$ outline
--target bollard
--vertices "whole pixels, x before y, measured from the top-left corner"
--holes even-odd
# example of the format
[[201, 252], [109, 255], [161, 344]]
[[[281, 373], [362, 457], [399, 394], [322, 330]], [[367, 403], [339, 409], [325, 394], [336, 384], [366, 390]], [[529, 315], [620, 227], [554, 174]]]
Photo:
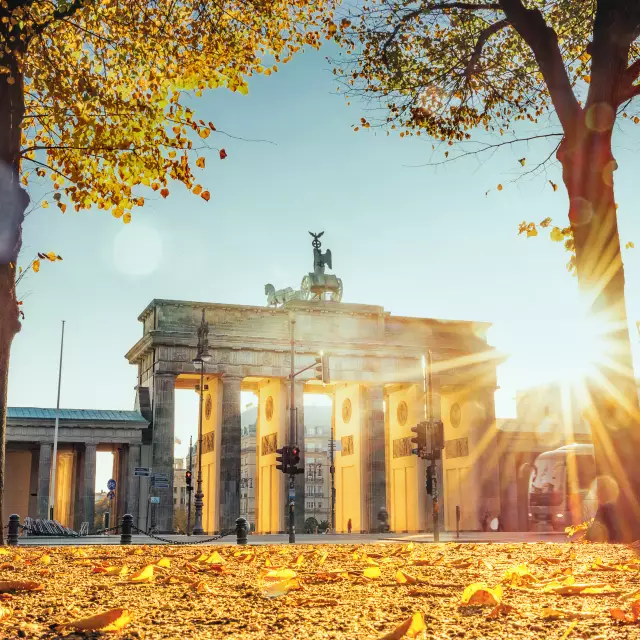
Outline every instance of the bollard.
[[460, 507], [458, 504], [456, 507], [456, 537], [459, 538], [460, 536]]
[[236, 526], [237, 544], [242, 545], [246, 545], [248, 541], [247, 539], [248, 531], [248, 524], [246, 519], [242, 517], [238, 517], [235, 522]]
[[125, 514], [122, 519], [120, 544], [125, 545], [132, 544], [132, 538], [133, 516], [130, 514]]
[[20, 516], [16, 514], [9, 515], [8, 531], [7, 536], [7, 544], [10, 546], [18, 546], [18, 542], [20, 522]]

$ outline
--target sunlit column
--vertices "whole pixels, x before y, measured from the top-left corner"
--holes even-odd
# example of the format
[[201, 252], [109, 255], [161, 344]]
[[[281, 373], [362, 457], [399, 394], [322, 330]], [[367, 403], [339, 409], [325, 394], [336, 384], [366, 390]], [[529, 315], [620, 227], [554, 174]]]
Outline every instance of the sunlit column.
[[219, 518], [219, 531], [227, 531], [235, 528], [235, 520], [240, 516], [240, 481], [241, 459], [241, 385], [242, 377], [225, 376], [222, 380], [222, 418], [220, 443], [219, 501], [220, 505]]
[[153, 380], [153, 439], [152, 468], [154, 474], [167, 474], [169, 488], [152, 487], [152, 495], [160, 497], [160, 503], [151, 506], [155, 507], [155, 524], [159, 532], [173, 532], [173, 474], [174, 446], [175, 436], [174, 432], [175, 404], [175, 374], [155, 373]]
[[95, 499], [96, 465], [96, 445], [88, 443], [85, 446], [85, 451], [83, 459], [83, 508], [84, 520], [88, 522], [90, 531], [94, 529]]
[[38, 475], [37, 508], [37, 517], [41, 519], [48, 519], [48, 505], [50, 482], [52, 455], [52, 445], [49, 443], [41, 443], [39, 460]]
[[367, 464], [368, 468], [363, 469], [363, 478], [367, 478], [364, 494], [366, 504], [368, 508], [368, 521], [366, 525], [368, 531], [372, 532], [376, 530], [378, 525], [377, 517], [381, 507], [387, 508], [386, 483], [385, 427], [383, 397], [383, 386], [379, 385], [364, 388], [364, 402], [365, 412], [364, 423], [366, 430], [366, 445], [368, 449]]

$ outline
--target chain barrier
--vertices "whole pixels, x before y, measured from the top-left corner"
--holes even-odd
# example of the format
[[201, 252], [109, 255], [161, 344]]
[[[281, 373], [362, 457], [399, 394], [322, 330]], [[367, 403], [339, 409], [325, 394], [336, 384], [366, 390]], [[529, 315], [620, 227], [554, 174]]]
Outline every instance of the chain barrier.
[[[86, 534], [91, 536], [96, 535], [100, 535], [104, 534], [108, 532], [118, 532], [118, 531], [121, 527], [121, 525], [116, 525], [114, 526], [109, 528], [98, 530], [97, 530], [92, 534]], [[83, 536], [81, 537], [85, 537], [87, 536]]]
[[168, 544], [177, 545], [187, 545], [204, 544], [218, 540], [219, 540], [236, 532], [236, 530], [234, 529], [209, 538], [204, 540], [187, 541], [173, 540], [161, 537], [147, 531], [140, 529], [134, 525], [132, 525], [132, 530], [140, 534], [145, 535], [154, 539]]

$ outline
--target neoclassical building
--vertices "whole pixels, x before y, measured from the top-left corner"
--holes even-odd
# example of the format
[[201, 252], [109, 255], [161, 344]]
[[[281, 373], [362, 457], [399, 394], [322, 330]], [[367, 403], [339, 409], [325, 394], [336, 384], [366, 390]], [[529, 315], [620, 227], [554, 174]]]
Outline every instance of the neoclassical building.
[[[232, 528], [241, 510], [241, 390], [251, 390], [257, 395], [255, 497], [256, 527], [258, 532], [280, 532], [286, 530], [287, 480], [276, 468], [276, 449], [289, 442], [289, 376], [291, 368], [291, 328], [295, 325], [294, 366], [296, 371], [313, 364], [321, 351], [329, 355], [331, 380], [328, 385], [316, 380], [313, 368], [295, 378], [296, 444], [302, 445], [304, 436], [303, 393], [323, 393], [333, 397], [332, 437], [341, 444], [335, 458], [336, 530], [345, 532], [350, 519], [354, 531], [374, 531], [380, 507], [387, 507], [394, 531], [425, 531], [430, 525], [430, 501], [425, 490], [425, 463], [411, 453], [411, 427], [424, 418], [423, 357], [430, 350], [433, 360], [433, 413], [444, 421], [446, 446], [440, 471], [445, 527], [455, 528], [455, 506], [461, 506], [462, 529], [478, 529], [482, 512], [500, 513], [500, 486], [494, 403], [498, 357], [486, 339], [487, 323], [394, 316], [379, 306], [341, 303], [330, 300], [290, 300], [280, 307], [260, 307], [154, 299], [139, 316], [143, 335], [125, 356], [138, 370], [138, 410], [152, 425], [142, 431], [142, 452], [149, 450], [149, 465], [163, 481], [155, 488], [142, 478], [136, 516], [141, 527], [146, 525], [145, 506], [153, 496], [155, 524], [160, 531], [172, 530], [175, 389], [196, 388], [200, 381], [200, 368], [194, 364], [202, 312], [209, 325], [209, 350], [213, 357], [204, 370], [202, 467], [205, 499], [204, 530], [211, 533]], [[302, 531], [305, 508], [305, 474], [296, 475], [296, 528]]]

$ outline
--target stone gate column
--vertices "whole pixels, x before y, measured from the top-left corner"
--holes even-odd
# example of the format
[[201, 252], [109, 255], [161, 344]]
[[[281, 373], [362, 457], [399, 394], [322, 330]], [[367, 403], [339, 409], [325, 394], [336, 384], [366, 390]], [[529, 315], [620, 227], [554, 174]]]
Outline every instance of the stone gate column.
[[125, 481], [126, 485], [126, 492], [124, 509], [125, 513], [131, 514], [134, 519], [134, 523], [138, 522], [139, 513], [140, 491], [140, 478], [134, 475], [135, 468], [141, 466], [140, 458], [141, 458], [141, 445], [129, 445], [128, 462]]
[[240, 516], [240, 486], [241, 464], [241, 377], [225, 375], [222, 379], [222, 414], [220, 444], [219, 504], [219, 513], [218, 524], [220, 531], [227, 531], [235, 527], [235, 520]]
[[85, 447], [82, 484], [83, 488], [83, 498], [82, 496], [84, 521], [88, 522], [90, 531], [94, 531], [95, 501], [96, 463], [96, 444], [87, 443]]
[[154, 474], [165, 474], [168, 479], [168, 487], [155, 487], [151, 489], [153, 495], [160, 498], [160, 503], [151, 507], [155, 509], [155, 518], [151, 517], [159, 532], [173, 532], [173, 467], [174, 453], [175, 383], [176, 375], [168, 373], [155, 373], [153, 381], [153, 430], [152, 469]]
[[40, 448], [38, 474], [37, 507], [37, 517], [41, 519], [49, 519], [48, 505], [50, 486], [50, 481], [52, 458], [52, 444], [48, 443], [41, 443]]
[[[295, 478], [295, 525], [296, 533], [304, 533], [305, 509], [305, 481], [306, 475], [305, 462], [305, 451], [304, 402], [304, 381], [295, 382], [295, 406], [297, 417], [297, 428], [295, 432], [296, 438], [295, 444], [300, 447], [300, 461], [298, 468], [303, 469], [305, 473], [298, 474]], [[287, 484], [286, 489], [288, 497], [289, 478], [287, 476]], [[285, 524], [288, 527], [288, 514]], [[288, 499], [286, 503], [288, 506]]]
[[375, 532], [378, 526], [377, 515], [382, 506], [388, 507], [387, 503], [386, 488], [385, 424], [383, 403], [384, 399], [382, 384], [363, 389], [364, 397], [366, 438], [368, 450], [368, 468], [364, 469], [363, 478], [367, 478], [363, 494], [365, 499], [365, 503], [368, 507], [368, 522], [365, 526], [369, 532]]

